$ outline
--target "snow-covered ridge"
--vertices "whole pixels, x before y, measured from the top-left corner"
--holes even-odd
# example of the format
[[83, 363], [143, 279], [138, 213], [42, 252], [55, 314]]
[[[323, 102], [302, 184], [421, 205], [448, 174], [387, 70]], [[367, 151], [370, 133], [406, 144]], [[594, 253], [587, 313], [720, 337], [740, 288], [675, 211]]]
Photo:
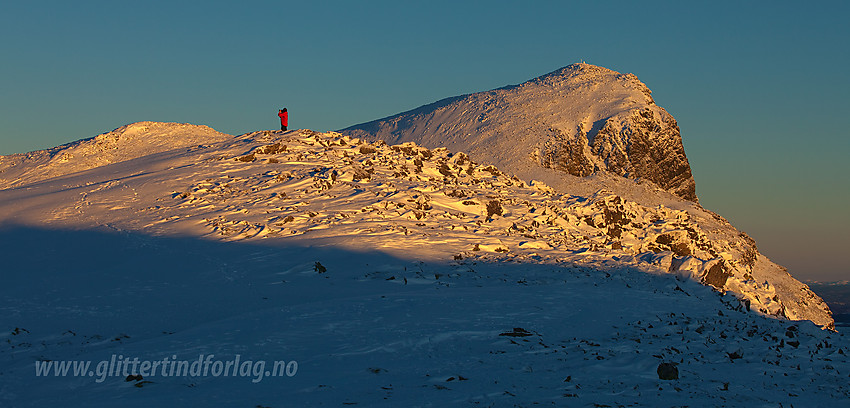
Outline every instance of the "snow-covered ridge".
[[656, 105], [648, 87], [631, 74], [622, 74], [605, 68], [582, 63], [569, 66], [519, 85], [450, 98], [390, 117], [350, 127], [341, 131], [351, 136], [394, 143], [412, 141], [428, 147], [446, 147], [455, 151], [464, 151], [481, 161], [493, 164], [524, 179], [531, 179], [544, 168], [555, 169], [568, 175], [583, 177], [603, 171], [628, 178], [648, 180], [680, 197], [696, 202], [695, 185], [676, 121], [666, 110]]
[[0, 157], [0, 189], [9, 188], [128, 160], [148, 155], [226, 139], [233, 137], [206, 126], [181, 123], [169, 123], [145, 121], [126, 125], [109, 132], [49, 149]]
[[265, 132], [230, 137], [164, 155], [149, 154], [144, 160], [127, 161], [84, 172], [10, 191], [0, 206], [3, 214], [19, 221], [88, 227], [102, 225], [160, 235], [192, 235], [227, 240], [260, 240], [274, 245], [309, 240], [351, 249], [379, 250], [409, 258], [439, 260], [482, 258], [503, 262], [565, 263], [596, 267], [605, 270], [632, 268], [652, 273], [672, 274], [736, 294], [750, 308], [766, 315], [809, 320], [830, 328], [833, 322], [829, 308], [813, 292], [757, 252], [754, 242], [719, 217], [662, 206], [645, 206], [605, 189], [583, 196], [559, 192], [539, 182], [526, 182], [495, 167], [477, 163], [466, 154], [442, 148], [428, 149], [409, 142], [391, 146], [381, 142], [371, 143], [337, 133], [318, 133], [310, 131]]

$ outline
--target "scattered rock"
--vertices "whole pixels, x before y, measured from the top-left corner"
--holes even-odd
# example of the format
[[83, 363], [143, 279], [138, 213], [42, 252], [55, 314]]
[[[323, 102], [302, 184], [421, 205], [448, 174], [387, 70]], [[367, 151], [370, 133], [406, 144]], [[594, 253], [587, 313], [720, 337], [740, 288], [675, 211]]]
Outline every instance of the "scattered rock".
[[282, 145], [279, 142], [274, 144], [260, 147], [253, 153], [260, 154], [274, 154], [281, 153], [286, 151], [287, 147], [286, 145]]

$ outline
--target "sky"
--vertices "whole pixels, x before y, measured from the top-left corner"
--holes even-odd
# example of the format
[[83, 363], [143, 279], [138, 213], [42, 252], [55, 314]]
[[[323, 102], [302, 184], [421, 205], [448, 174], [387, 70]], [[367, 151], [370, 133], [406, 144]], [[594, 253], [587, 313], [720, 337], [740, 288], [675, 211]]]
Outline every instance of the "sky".
[[447, 97], [517, 84], [579, 61], [634, 74], [652, 90], [654, 99], [678, 120], [701, 203], [756, 239], [760, 251], [802, 280], [850, 280], [847, 262], [850, 190], [848, 133], [850, 44], [849, 2], [735, 1], [689, 2], [667, 1], [610, 1], [588, 2], [546, 1], [362, 1], [49, 1], [4, 3], [0, 17], [0, 155], [43, 149], [106, 132], [142, 120], [204, 124], [231, 135], [278, 127], [277, 109], [288, 107], [291, 128], [331, 131], [401, 112]]

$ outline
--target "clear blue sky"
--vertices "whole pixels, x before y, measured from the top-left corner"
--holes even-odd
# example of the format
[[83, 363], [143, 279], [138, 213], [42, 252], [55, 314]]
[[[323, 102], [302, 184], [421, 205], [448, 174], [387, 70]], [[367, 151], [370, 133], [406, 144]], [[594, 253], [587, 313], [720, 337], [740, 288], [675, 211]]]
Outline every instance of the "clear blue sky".
[[397, 113], [446, 97], [519, 83], [580, 60], [636, 75], [653, 90], [656, 101], [678, 119], [702, 203], [756, 238], [761, 250], [802, 279], [850, 279], [847, 259], [850, 197], [848, 124], [850, 9], [847, 2], [733, 1], [691, 2], [442, 1], [414, 2], [392, 1], [109, 1], [71, 1], [5, 2], [0, 17], [0, 110], [0, 154], [30, 151], [93, 136], [131, 122], [146, 120], [200, 123], [231, 134], [277, 127], [276, 109], [288, 106], [292, 127], [328, 131]]

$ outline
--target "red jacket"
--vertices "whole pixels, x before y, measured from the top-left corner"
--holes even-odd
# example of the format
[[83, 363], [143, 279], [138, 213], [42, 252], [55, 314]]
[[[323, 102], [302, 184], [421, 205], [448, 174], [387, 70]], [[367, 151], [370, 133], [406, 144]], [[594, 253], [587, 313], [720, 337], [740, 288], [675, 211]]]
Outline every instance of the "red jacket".
[[278, 115], [280, 118], [282, 127], [283, 126], [288, 126], [288, 112], [284, 111], [280, 111]]

